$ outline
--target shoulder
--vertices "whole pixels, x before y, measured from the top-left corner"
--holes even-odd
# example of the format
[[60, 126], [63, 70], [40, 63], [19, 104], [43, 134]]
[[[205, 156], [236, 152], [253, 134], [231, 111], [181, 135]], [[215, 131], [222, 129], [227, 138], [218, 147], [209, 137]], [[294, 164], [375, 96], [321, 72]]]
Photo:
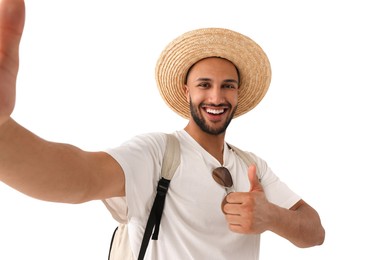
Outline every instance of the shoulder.
[[156, 143], [165, 142], [166, 138], [166, 133], [160, 132], [148, 132], [150, 133], [145, 133], [136, 135], [134, 136], [126, 142], [123, 144], [128, 144], [133, 142], [148, 143]]
[[269, 169], [266, 161], [254, 153], [244, 149], [239, 148], [230, 144], [229, 145], [237, 156], [241, 158], [240, 159], [244, 161], [246, 165], [255, 164], [257, 168], [258, 175], [260, 179], [267, 173]]
[[149, 133], [145, 133], [136, 135], [131, 138], [120, 145], [119, 148], [122, 147], [134, 149], [152, 149], [161, 147], [161, 148], [165, 147], [167, 140], [167, 133], [159, 132], [151, 132]]
[[256, 167], [258, 168], [259, 175], [260, 174], [259, 178], [262, 179], [265, 173], [266, 174], [269, 170], [269, 168], [267, 162], [263, 159], [254, 153], [252, 152], [247, 152], [249, 151], [245, 152], [254, 159], [256, 163]]
[[158, 158], [162, 157], [165, 150], [166, 142], [167, 138], [166, 133], [160, 132], [153, 132], [140, 134], [134, 136], [130, 139], [124, 142], [120, 145], [116, 147], [105, 150], [115, 158], [118, 159], [122, 158], [122, 159], [127, 161], [131, 158], [134, 163], [137, 159], [144, 160], [142, 159]]

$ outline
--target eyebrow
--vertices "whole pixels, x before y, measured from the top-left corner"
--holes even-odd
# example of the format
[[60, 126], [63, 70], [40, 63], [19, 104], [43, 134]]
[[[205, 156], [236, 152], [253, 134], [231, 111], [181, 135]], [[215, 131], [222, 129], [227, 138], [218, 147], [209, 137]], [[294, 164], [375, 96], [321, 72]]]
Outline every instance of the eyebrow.
[[[225, 79], [227, 80], [223, 80], [223, 82], [228, 83], [234, 83], [239, 84], [239, 82], [237, 80], [233, 79]], [[213, 81], [209, 78], [198, 78], [194, 81]]]

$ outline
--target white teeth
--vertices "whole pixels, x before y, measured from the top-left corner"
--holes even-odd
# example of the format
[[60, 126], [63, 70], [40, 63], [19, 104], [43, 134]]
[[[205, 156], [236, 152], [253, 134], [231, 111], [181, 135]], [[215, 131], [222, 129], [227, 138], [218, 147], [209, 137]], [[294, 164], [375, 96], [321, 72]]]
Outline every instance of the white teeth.
[[210, 108], [206, 109], [207, 114], [208, 113], [215, 114], [220, 114], [224, 112], [224, 109], [211, 109]]

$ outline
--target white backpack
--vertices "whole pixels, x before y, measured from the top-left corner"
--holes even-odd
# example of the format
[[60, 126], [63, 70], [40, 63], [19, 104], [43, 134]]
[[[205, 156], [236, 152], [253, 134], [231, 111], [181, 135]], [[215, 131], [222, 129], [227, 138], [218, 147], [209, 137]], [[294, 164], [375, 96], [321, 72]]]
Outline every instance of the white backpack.
[[[151, 235], [153, 240], [158, 240], [159, 227], [165, 200], [166, 194], [168, 190], [170, 181], [174, 175], [180, 163], [180, 144], [176, 137], [172, 134], [167, 134], [167, 142], [162, 164], [160, 181], [158, 182], [156, 195], [148, 220], [140, 250], [138, 260], [143, 260]], [[126, 201], [124, 198], [116, 198], [115, 202], [103, 201], [114, 217], [119, 223], [114, 232], [112, 237], [109, 251], [108, 260], [134, 260], [133, 254], [130, 245], [127, 227], [128, 219], [127, 212], [120, 215], [113, 208], [127, 208]], [[247, 153], [229, 144], [228, 145], [246, 164], [248, 166], [255, 163], [255, 160]]]

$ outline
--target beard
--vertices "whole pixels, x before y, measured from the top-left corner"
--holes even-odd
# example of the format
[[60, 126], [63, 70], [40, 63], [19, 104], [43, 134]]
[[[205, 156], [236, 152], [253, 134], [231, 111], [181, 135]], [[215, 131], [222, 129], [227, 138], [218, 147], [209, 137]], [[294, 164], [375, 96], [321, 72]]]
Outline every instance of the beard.
[[[200, 107], [202, 106], [202, 102], [197, 108], [193, 103], [190, 97], [190, 111], [191, 115], [195, 122], [203, 132], [213, 135], [218, 135], [225, 132], [228, 126], [233, 118], [237, 108], [237, 106], [233, 109], [231, 114], [224, 124], [224, 125], [218, 128], [214, 128], [207, 124], [205, 120], [201, 115], [199, 106]], [[228, 107], [231, 107], [230, 103]]]

